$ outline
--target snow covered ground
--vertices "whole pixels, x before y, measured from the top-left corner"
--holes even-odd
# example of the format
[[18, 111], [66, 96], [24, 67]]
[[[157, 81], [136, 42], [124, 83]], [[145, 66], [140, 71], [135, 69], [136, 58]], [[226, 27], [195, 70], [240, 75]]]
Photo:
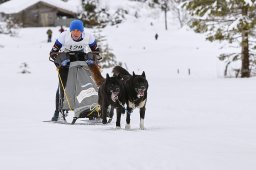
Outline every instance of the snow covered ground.
[[[0, 170], [78, 170], [82, 169], [97, 170], [107, 169], [140, 170], [254, 170], [256, 166], [256, 110], [255, 106], [256, 86], [256, 79], [225, 79], [221, 77], [220, 65], [216, 59], [219, 50], [217, 45], [205, 42], [203, 37], [182, 29], [181, 31], [172, 26], [169, 31], [165, 31], [161, 21], [154, 21], [154, 25], [150, 26], [150, 20], [135, 20], [131, 19], [117, 27], [108, 27], [102, 31], [106, 37], [118, 60], [126, 64], [130, 72], [135, 71], [138, 75], [145, 71], [149, 82], [149, 96], [147, 106], [145, 123], [146, 131], [139, 130], [139, 115], [137, 109], [132, 113], [131, 130], [124, 130], [124, 115], [122, 119], [122, 130], [115, 130], [115, 120], [109, 125], [94, 124], [85, 119], [79, 120], [75, 126], [46, 123], [42, 121], [51, 119], [54, 109], [55, 92], [57, 85], [57, 74], [53, 64], [48, 61], [48, 55], [53, 43], [46, 43], [46, 28], [29, 28], [21, 29], [18, 37], [11, 37], [0, 34], [0, 44], [5, 47], [0, 47], [1, 60], [0, 77], [1, 110], [0, 115]], [[28, 63], [30, 74], [20, 74], [22, 62]], [[52, 28], [54, 32], [54, 40], [58, 35], [58, 28]], [[155, 33], [160, 34], [157, 42], [154, 37]], [[73, 114], [69, 114], [68, 121], [72, 119]], [[188, 69], [192, 71], [188, 76]], [[180, 74], [176, 74], [179, 68]]]

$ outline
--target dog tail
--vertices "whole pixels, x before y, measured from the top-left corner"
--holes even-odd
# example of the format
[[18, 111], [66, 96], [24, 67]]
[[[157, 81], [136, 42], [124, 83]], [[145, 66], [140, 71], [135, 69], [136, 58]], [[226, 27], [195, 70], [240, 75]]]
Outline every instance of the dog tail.
[[131, 76], [128, 71], [120, 66], [115, 66], [112, 71], [113, 75], [114, 76], [118, 77], [119, 76], [123, 78], [129, 76]]

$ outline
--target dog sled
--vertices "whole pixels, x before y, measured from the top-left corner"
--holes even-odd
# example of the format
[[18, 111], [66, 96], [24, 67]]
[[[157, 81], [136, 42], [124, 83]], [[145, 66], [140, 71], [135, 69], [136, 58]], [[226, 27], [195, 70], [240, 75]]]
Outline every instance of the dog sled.
[[[62, 52], [58, 54], [56, 60], [49, 59], [57, 65], [57, 68], [59, 80], [59, 89], [58, 87], [59, 99], [58, 108], [60, 116], [62, 116], [65, 122], [66, 122], [67, 111], [74, 111], [74, 116], [71, 124], [75, 124], [76, 120], [79, 118], [88, 118], [91, 120], [96, 118], [100, 118], [99, 105], [97, 104], [98, 100], [98, 90], [97, 86], [92, 78], [91, 79], [92, 75], [86, 62], [86, 60], [89, 54], [92, 55], [92, 52], [86, 55], [82, 52], [70, 52], [66, 53]], [[67, 66], [62, 68], [61, 65], [64, 61], [68, 61]], [[63, 70], [67, 72], [63, 76], [62, 74]]]

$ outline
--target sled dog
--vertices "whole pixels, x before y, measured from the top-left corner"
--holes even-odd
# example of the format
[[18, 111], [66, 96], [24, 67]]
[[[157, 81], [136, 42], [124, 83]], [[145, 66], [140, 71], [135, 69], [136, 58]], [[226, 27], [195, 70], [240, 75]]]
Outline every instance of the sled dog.
[[[147, 79], [146, 78], [145, 72], [143, 71], [142, 75], [137, 75], [133, 72], [132, 76], [128, 71], [123, 68], [119, 66], [117, 66], [113, 68], [113, 76], [115, 76], [121, 78], [125, 91], [125, 100], [127, 107], [126, 120], [126, 124], [125, 128], [130, 130], [130, 116], [132, 112], [135, 108], [139, 108], [140, 110], [140, 129], [144, 129], [144, 122], [146, 106], [147, 97], [148, 83]], [[117, 119], [116, 125], [117, 127], [119, 126], [120, 128], [120, 119]], [[121, 115], [116, 116], [121, 118]]]
[[99, 98], [98, 99], [98, 104], [100, 105], [102, 118], [102, 123], [105, 124], [107, 123], [107, 117], [110, 117], [109, 123], [112, 119], [113, 115], [113, 110], [116, 109], [117, 115], [120, 115], [125, 112], [124, 106], [125, 104], [125, 91], [121, 81], [120, 78], [116, 77], [110, 77], [108, 73], [106, 76], [106, 78], [103, 83], [99, 88], [98, 93]]

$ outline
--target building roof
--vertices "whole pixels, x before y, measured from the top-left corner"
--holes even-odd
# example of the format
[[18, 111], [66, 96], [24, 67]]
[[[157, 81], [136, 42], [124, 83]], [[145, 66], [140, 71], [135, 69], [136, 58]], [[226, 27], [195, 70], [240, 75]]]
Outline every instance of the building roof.
[[59, 0], [11, 0], [1, 4], [0, 5], [0, 13], [11, 14], [19, 13], [20, 12], [32, 6], [37, 3], [41, 2], [53, 7], [55, 7], [62, 11], [70, 13], [78, 13], [81, 9], [81, 5], [77, 4], [73, 4]]

